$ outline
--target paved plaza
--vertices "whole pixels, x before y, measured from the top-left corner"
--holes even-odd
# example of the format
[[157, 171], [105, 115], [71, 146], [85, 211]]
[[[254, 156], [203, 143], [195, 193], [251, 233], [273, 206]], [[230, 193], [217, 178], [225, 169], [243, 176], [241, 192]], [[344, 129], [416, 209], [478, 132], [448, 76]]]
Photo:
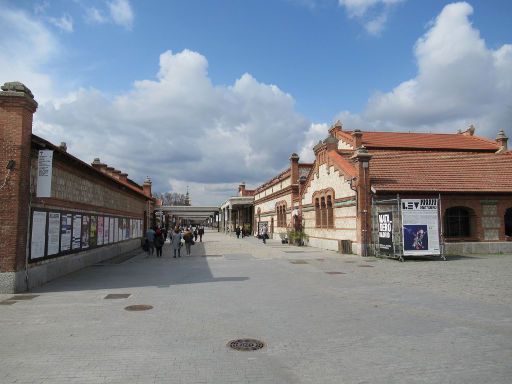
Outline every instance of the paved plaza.
[[[194, 244], [192, 256], [174, 260], [166, 243], [163, 258], [147, 258], [143, 252], [123, 262], [115, 261], [93, 266], [54, 281], [29, 293], [39, 296], [17, 301], [7, 300], [14, 295], [0, 295], [0, 380], [1, 384], [22, 383], [52, 384], [89, 383], [451, 383], [469, 384], [512, 383], [512, 256], [498, 255], [452, 258], [445, 262], [435, 259], [417, 259], [404, 262], [342, 255], [313, 248], [298, 248], [270, 241], [265, 245], [253, 238], [238, 239], [214, 232], [207, 232], [203, 243]], [[228, 341], [241, 338], [253, 338], [265, 342], [264, 349], [242, 352], [227, 348]], [[152, 309], [144, 311], [128, 311], [123, 308], [131, 305], [151, 305]], [[108, 294], [129, 294], [128, 298], [104, 299]]]

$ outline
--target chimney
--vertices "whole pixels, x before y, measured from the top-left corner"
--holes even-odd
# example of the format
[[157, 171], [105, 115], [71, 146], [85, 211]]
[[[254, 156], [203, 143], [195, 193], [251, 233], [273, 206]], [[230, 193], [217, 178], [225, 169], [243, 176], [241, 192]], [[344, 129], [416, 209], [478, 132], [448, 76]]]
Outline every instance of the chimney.
[[107, 166], [105, 170], [105, 173], [112, 177], [113, 177], [113, 173], [115, 169], [112, 167]]
[[305, 187], [305, 185], [307, 178], [306, 176], [301, 176], [299, 179], [299, 196], [302, 195], [303, 191]]
[[291, 177], [291, 183], [292, 185], [298, 183], [299, 173], [299, 157], [296, 153], [292, 153], [289, 159], [290, 161]]
[[112, 172], [112, 177], [118, 180], [120, 180], [121, 176], [120, 178], [121, 171], [119, 170], [114, 169]]
[[353, 148], [356, 149], [360, 148], [362, 145], [362, 138], [363, 134], [359, 129], [355, 129], [352, 134], [353, 140]]
[[504, 129], [500, 129], [496, 138], [496, 141], [500, 148], [498, 151], [498, 153], [508, 152], [508, 138], [505, 134], [503, 130]]
[[127, 182], [128, 180], [128, 174], [126, 173], [120, 173], [119, 176], [119, 180], [123, 182]]
[[243, 197], [245, 195], [246, 185], [245, 187], [245, 183], [243, 180], [239, 185], [238, 192], [239, 190], [239, 196]]
[[329, 130], [329, 132], [330, 136], [335, 137], [336, 137], [336, 132], [342, 131], [343, 130], [341, 121], [339, 120], [337, 120]]
[[93, 167], [94, 168], [103, 173], [107, 173], [106, 172], [107, 165], [102, 163], [101, 162], [99, 158], [95, 158], [93, 162], [91, 164]]
[[470, 126], [466, 131], [462, 132], [462, 135], [469, 136], [473, 136], [475, 132], [476, 128], [472, 125], [470, 125]]
[[143, 192], [146, 196], [151, 197], [152, 197], [151, 188], [152, 184], [151, 179], [147, 176], [143, 184]]
[[61, 142], [59, 147], [62, 151], [67, 152], [67, 146], [66, 142]]

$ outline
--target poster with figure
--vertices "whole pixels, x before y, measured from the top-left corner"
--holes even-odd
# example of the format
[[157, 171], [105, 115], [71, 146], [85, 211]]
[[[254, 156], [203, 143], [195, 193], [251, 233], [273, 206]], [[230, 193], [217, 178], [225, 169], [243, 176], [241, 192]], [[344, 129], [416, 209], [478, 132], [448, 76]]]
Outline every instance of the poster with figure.
[[97, 216], [91, 216], [90, 218], [90, 222], [89, 241], [89, 247], [93, 247], [97, 245], [97, 234], [98, 236], [97, 228]]
[[110, 225], [109, 221], [109, 217], [104, 217], [104, 230], [103, 241], [105, 245], [108, 244], [109, 244], [109, 229]]
[[438, 199], [434, 198], [428, 199], [405, 199], [401, 200], [403, 243], [404, 255], [440, 255], [439, 226], [438, 203]]
[[67, 251], [71, 249], [72, 229], [72, 214], [61, 214], [61, 225], [60, 232], [61, 230], [60, 238], [61, 236], [60, 243], [60, 251], [63, 252]]
[[97, 245], [99, 246], [103, 245], [104, 241], [104, 217], [102, 216], [98, 216], [97, 223]]
[[48, 223], [47, 246], [47, 256], [58, 254], [59, 252], [60, 228], [60, 213], [52, 212], [48, 212]]
[[73, 218], [72, 242], [72, 248], [73, 250], [82, 248], [81, 247], [81, 232], [82, 216], [80, 215], [74, 215]]
[[268, 221], [262, 221], [258, 222], [258, 233], [259, 237], [263, 232], [263, 229], [266, 228], [266, 231], [267, 235], [270, 235], [268, 229]]
[[33, 211], [32, 224], [31, 247], [31, 254], [30, 252], [31, 259], [35, 259], [39, 258], [44, 257], [45, 253], [46, 224], [47, 212]]
[[393, 225], [392, 212], [382, 212], [378, 214], [379, 228], [379, 253], [389, 255], [393, 255], [394, 251], [393, 242]]
[[81, 243], [82, 249], [90, 248], [89, 247], [89, 223], [90, 221], [89, 216], [82, 216], [82, 224]]

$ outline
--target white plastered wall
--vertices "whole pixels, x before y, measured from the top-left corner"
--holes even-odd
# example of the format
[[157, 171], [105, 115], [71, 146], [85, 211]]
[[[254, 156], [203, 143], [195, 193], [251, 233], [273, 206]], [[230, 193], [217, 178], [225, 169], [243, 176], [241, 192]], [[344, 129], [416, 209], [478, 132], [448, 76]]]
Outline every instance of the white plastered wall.
[[256, 222], [258, 222], [258, 218], [257, 213], [259, 208], [261, 212], [260, 217], [261, 221], [268, 221], [269, 231], [270, 231], [271, 220], [274, 219], [274, 237], [279, 235], [281, 233], [286, 233], [286, 227], [277, 227], [277, 216], [275, 208], [277, 202], [285, 201], [287, 211], [286, 220], [287, 224], [291, 219], [291, 215], [289, 212], [292, 206], [292, 200], [291, 191], [285, 195], [282, 195], [264, 202], [258, 202], [257, 200], [282, 190], [291, 184], [290, 177], [281, 182], [260, 192], [256, 197], [254, 210], [256, 217]]

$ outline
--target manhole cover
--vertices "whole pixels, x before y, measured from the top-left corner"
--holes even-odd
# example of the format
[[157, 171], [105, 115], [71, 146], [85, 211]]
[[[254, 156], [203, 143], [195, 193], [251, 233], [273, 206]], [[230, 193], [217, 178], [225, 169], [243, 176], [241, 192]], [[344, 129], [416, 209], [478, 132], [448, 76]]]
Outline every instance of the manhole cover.
[[140, 311], [149, 310], [153, 308], [153, 306], [149, 305], [132, 305], [124, 308], [125, 310], [130, 311]]
[[16, 295], [18, 296], [14, 296], [6, 300], [30, 300], [39, 296], [40, 295]]
[[367, 265], [364, 264], [362, 265], [358, 265], [358, 267], [374, 267], [371, 265], [365, 264]]
[[290, 260], [290, 263], [295, 264], [309, 264], [304, 260]]
[[236, 339], [238, 340], [233, 340], [228, 343], [227, 345], [231, 348], [240, 351], [252, 351], [257, 350], [263, 348], [265, 344], [261, 341], [254, 339]]
[[130, 297], [131, 294], [108, 294], [108, 295], [103, 298], [105, 299], [122, 299]]
[[345, 272], [334, 271], [330, 271], [328, 272], [324, 272], [327, 274], [331, 275], [346, 274]]

